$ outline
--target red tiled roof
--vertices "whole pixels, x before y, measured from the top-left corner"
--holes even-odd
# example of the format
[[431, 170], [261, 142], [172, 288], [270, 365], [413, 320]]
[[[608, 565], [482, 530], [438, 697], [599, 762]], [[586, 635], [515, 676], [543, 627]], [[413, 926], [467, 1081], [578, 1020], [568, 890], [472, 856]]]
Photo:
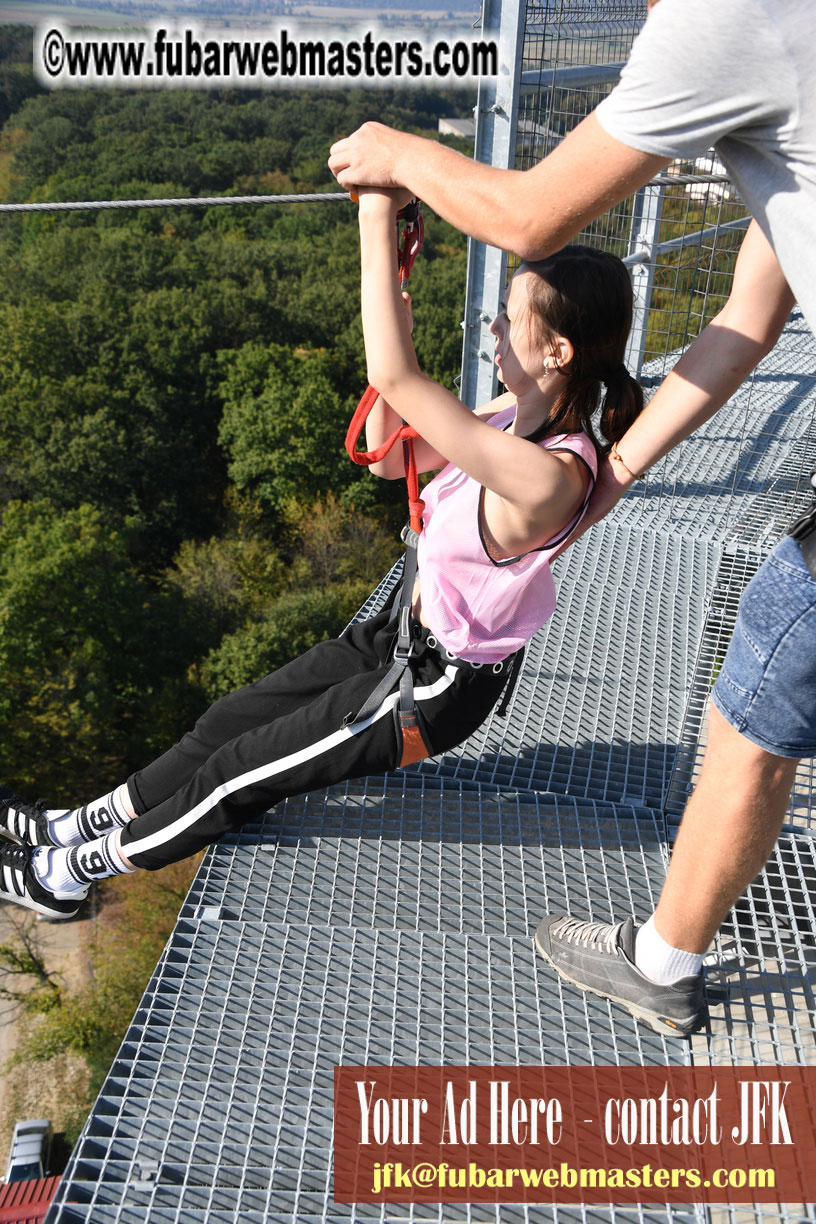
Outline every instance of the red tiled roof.
[[60, 1180], [59, 1175], [41, 1179], [7, 1183], [0, 1183], [0, 1224], [40, 1224], [54, 1196]]

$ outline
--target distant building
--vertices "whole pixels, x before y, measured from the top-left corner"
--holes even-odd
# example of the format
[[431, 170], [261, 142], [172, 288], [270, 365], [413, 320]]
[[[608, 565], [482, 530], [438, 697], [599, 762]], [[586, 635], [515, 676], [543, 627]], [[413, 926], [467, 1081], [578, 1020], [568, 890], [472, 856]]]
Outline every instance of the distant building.
[[[710, 201], [724, 201], [732, 199], [736, 193], [730, 182], [713, 183], [708, 182], [686, 184], [685, 192], [693, 200], [701, 202]], [[692, 167], [692, 172], [696, 174], [709, 174], [726, 176], [727, 172], [725, 167], [717, 157], [712, 149], [704, 155], [695, 160]]]
[[473, 140], [475, 137], [475, 119], [471, 118], [439, 118], [438, 123], [438, 133], [444, 135], [451, 135], [462, 138]]
[[536, 117], [531, 118], [519, 117], [517, 125], [517, 151], [522, 153], [537, 161], [542, 159], [563, 139], [564, 133], [551, 128]]
[[[520, 117], [517, 123], [517, 151], [539, 159], [562, 139], [563, 133], [555, 132], [537, 120]], [[438, 123], [438, 134], [445, 134], [471, 140], [475, 139], [475, 118], [439, 118]]]

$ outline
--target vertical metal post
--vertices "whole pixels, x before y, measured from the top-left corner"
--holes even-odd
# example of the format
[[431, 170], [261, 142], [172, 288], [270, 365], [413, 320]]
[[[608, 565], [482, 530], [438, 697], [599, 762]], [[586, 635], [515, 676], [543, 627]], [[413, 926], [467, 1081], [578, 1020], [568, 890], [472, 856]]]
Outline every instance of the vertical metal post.
[[[656, 256], [665, 190], [663, 184], [648, 184], [637, 192], [634, 198], [629, 247], [634, 300], [633, 322], [626, 350], [625, 363], [634, 377], [640, 377], [644, 361], [646, 337], [655, 271]], [[636, 263], [631, 257], [637, 257]]]
[[[496, 38], [498, 45], [499, 70], [497, 77], [480, 81], [476, 110], [475, 159], [500, 168], [512, 168], [514, 163], [526, 6], [526, 0], [483, 0], [482, 33], [484, 38]], [[496, 373], [493, 361], [493, 339], [489, 331], [489, 323], [497, 312], [504, 289], [507, 266], [507, 253], [470, 239], [468, 250], [462, 367], [461, 399], [472, 408], [493, 398], [496, 393]]]

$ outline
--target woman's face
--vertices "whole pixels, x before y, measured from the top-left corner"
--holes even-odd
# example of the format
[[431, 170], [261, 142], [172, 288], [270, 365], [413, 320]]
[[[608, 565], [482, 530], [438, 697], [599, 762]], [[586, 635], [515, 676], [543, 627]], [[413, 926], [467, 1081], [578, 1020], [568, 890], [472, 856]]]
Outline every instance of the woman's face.
[[502, 382], [511, 392], [518, 393], [533, 384], [538, 385], [553, 361], [540, 337], [536, 321], [532, 316], [529, 301], [529, 285], [532, 274], [521, 269], [511, 279], [502, 310], [491, 323], [490, 330], [496, 339], [494, 359]]

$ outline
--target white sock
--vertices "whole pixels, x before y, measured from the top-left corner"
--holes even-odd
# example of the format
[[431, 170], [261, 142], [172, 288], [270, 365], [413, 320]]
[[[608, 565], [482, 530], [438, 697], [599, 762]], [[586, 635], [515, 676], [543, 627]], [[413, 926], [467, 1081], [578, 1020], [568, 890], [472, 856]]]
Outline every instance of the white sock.
[[85, 894], [92, 882], [116, 875], [131, 873], [136, 869], [124, 862], [119, 845], [119, 829], [101, 838], [76, 847], [38, 848], [32, 858], [32, 867], [39, 882], [44, 888], [58, 896]]
[[669, 985], [687, 977], [694, 976], [701, 971], [703, 955], [674, 948], [663, 939], [656, 929], [653, 914], [646, 924], [637, 930], [635, 949], [635, 963], [640, 972], [656, 984]]
[[127, 784], [123, 784], [109, 793], [81, 807], [49, 816], [49, 834], [59, 847], [72, 847], [93, 841], [118, 828], [124, 827], [131, 818], [124, 804], [127, 793]]

